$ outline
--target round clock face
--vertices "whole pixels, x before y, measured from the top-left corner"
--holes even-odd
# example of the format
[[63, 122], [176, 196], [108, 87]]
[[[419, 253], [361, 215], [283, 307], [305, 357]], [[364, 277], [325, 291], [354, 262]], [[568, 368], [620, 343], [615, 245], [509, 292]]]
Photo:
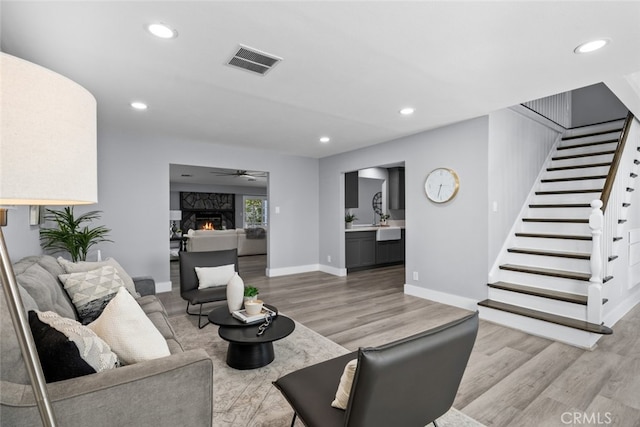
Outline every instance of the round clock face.
[[382, 215], [382, 192], [377, 192], [374, 196], [372, 200], [372, 206], [375, 213], [379, 215]]
[[432, 171], [427, 177], [425, 184], [425, 192], [428, 198], [434, 202], [439, 203], [443, 203], [449, 201], [455, 197], [459, 188], [459, 178], [454, 170], [445, 168], [439, 168]]

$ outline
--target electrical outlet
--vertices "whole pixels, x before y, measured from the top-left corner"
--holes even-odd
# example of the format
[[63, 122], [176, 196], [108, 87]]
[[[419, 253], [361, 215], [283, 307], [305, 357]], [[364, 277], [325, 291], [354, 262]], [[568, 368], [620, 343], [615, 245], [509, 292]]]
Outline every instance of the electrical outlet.
[[419, 280], [419, 276], [417, 271], [414, 271], [413, 274], [413, 279], [414, 281], [418, 281]]
[[327, 255], [327, 262], [330, 263], [331, 263], [331, 255]]

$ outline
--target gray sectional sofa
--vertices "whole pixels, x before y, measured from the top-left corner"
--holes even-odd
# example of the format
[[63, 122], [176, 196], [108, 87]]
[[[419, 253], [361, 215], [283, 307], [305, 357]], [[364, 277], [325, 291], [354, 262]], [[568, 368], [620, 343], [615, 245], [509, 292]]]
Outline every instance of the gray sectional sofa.
[[[211, 426], [213, 409], [213, 367], [211, 359], [203, 349], [184, 351], [170, 324], [164, 307], [155, 295], [155, 285], [152, 278], [134, 278], [134, 284], [140, 296], [136, 300], [146, 315], [165, 338], [171, 355], [66, 380], [49, 383], [47, 388], [59, 426], [181, 426]], [[0, 291], [0, 419], [3, 426], [41, 426], [39, 414], [8, 310], [4, 294]], [[14, 264], [14, 270], [26, 310], [53, 311], [64, 317], [77, 318], [74, 307], [57, 277], [65, 272], [54, 257], [42, 255], [25, 258]]]

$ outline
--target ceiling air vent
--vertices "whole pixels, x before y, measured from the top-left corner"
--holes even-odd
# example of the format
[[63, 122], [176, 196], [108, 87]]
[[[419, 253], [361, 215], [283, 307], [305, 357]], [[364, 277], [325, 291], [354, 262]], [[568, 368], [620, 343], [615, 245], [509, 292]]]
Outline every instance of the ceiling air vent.
[[282, 60], [282, 58], [242, 45], [238, 49], [231, 59], [229, 60], [228, 65], [234, 66], [257, 74], [264, 75]]

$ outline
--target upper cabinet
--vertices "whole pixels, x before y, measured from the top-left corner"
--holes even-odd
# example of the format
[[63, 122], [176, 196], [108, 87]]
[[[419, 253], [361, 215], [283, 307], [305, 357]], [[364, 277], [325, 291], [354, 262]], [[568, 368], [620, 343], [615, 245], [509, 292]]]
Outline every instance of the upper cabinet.
[[392, 168], [388, 168], [389, 180], [388, 179], [389, 202], [388, 209], [405, 209], [405, 171], [404, 167], [394, 167]]
[[358, 208], [358, 196], [359, 198], [358, 189], [358, 170], [357, 171], [345, 173], [345, 209]]

